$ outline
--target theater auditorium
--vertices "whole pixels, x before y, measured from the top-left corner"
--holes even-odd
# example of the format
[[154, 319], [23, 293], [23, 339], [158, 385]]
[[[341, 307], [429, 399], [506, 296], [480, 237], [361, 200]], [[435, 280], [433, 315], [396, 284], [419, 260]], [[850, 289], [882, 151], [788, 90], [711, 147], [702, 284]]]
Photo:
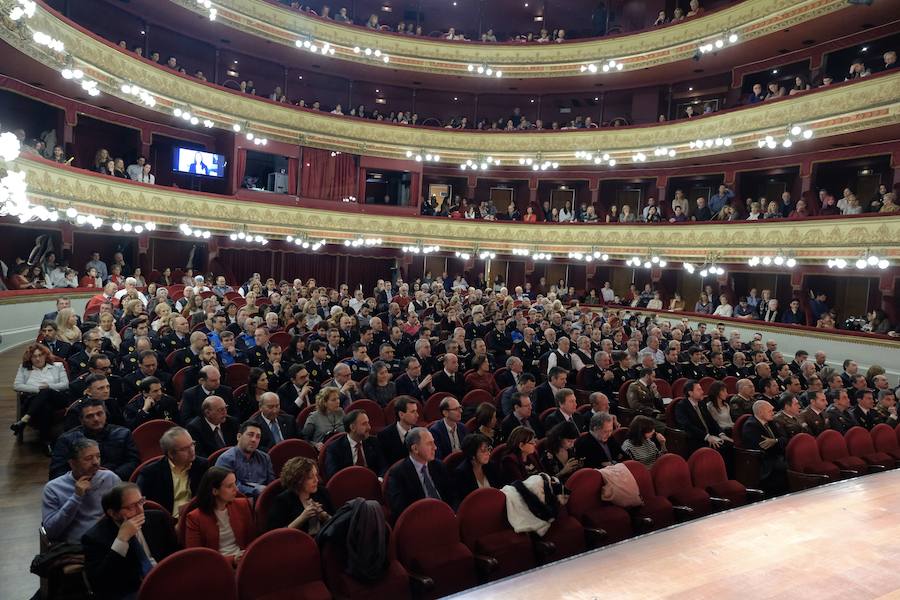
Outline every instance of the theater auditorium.
[[220, 600], [494, 598], [887, 598], [900, 594], [895, 556], [900, 496], [900, 104], [900, 10], [888, 0], [0, 0], [0, 547], [0, 597], [5, 599]]

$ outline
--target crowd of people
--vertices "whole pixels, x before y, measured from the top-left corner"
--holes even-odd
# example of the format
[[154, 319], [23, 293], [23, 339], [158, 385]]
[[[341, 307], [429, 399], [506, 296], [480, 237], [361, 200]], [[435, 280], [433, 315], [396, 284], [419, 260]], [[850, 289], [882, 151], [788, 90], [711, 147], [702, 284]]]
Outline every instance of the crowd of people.
[[[413, 282], [380, 280], [370, 294], [347, 284], [328, 289], [311, 280], [277, 281], [255, 275], [239, 287], [194, 275], [183, 288], [168, 279], [173, 298], [162, 285], [141, 290], [130, 276], [121, 288], [113, 282], [89, 301], [84, 315], [75, 315], [65, 297], [42, 319], [39, 340], [27, 346], [14, 385], [22, 400], [22, 416], [11, 430], [36, 429], [52, 457], [43, 502], [43, 525], [50, 539], [83, 545], [88, 582], [111, 597], [135, 592], [142, 578], [175, 544], [161, 533], [142, 508], [151, 500], [184, 524], [185, 544], [218, 550], [236, 565], [256, 533], [285, 526], [316, 534], [324, 529], [337, 510], [321, 482], [349, 466], [362, 466], [387, 479], [386, 502], [393, 519], [419, 498], [436, 498], [454, 507], [473, 489], [508, 485], [542, 472], [563, 482], [580, 468], [602, 468], [630, 458], [649, 466], [667, 450], [667, 427], [660, 419], [667, 401], [658, 386], [687, 378], [675, 419], [691, 450], [706, 446], [720, 451], [730, 470], [734, 422], [745, 413], [761, 434], [754, 439], [776, 467], [764, 484], [771, 494], [783, 493], [783, 448], [797, 432], [896, 424], [898, 391], [878, 364], [863, 372], [850, 356], [835, 365], [822, 351], [785, 353], [759, 333], [746, 340], [723, 324], [688, 326], [687, 321], [646, 316], [616, 306], [587, 311], [568, 299], [569, 288], [548, 288], [546, 294], [456, 284], [447, 278]], [[140, 464], [132, 430], [156, 418], [175, 424], [159, 439], [163, 456], [143, 466], [134, 483], [126, 483]], [[310, 458], [291, 458], [277, 474], [267, 451], [291, 438], [305, 439], [323, 456], [324, 474]], [[254, 522], [252, 502], [279, 475], [283, 487], [264, 523]], [[366, 411], [352, 404], [364, 398], [393, 413], [395, 421], [376, 432]], [[482, 390], [495, 400], [474, 405], [462, 402], [472, 390]], [[124, 576], [111, 568], [124, 560], [143, 566]], [[231, 365], [246, 364], [245, 380], [228, 381]], [[723, 380], [736, 377], [736, 393], [727, 393]], [[56, 413], [65, 409], [64, 428], [59, 434]], [[454, 454], [461, 459], [449, 470], [443, 461]], [[432, 424], [425, 421], [425, 410], [438, 411]], [[705, 389], [698, 383], [709, 376], [716, 381]], [[634, 306], [642, 308], [647, 289]]]

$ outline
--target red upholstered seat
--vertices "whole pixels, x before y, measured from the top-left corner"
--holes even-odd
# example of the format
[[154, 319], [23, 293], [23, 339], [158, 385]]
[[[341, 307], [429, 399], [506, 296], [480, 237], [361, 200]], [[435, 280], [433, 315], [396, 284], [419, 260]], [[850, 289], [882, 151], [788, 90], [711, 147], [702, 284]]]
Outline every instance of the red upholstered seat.
[[369, 418], [371, 427], [374, 434], [380, 431], [386, 426], [384, 410], [379, 404], [371, 400], [365, 399], [361, 399], [353, 402], [346, 407], [345, 414], [355, 410], [363, 410]]
[[140, 459], [143, 462], [162, 455], [162, 451], [159, 444], [159, 441], [163, 433], [172, 427], [177, 426], [174, 422], [162, 419], [153, 419], [142, 424], [135, 429], [132, 434], [139, 453]]
[[825, 475], [834, 479], [840, 479], [840, 469], [833, 463], [822, 460], [816, 440], [811, 434], [801, 433], [792, 437], [786, 448], [785, 455], [790, 469], [804, 474]]
[[190, 548], [176, 552], [164, 559], [150, 571], [142, 583], [138, 596], [139, 600], [173, 600], [179, 598], [214, 598], [218, 600], [237, 600], [237, 595], [233, 569], [226, 558], [218, 552], [207, 548]]
[[319, 550], [314, 540], [307, 534], [295, 529], [282, 528], [273, 530], [259, 537], [248, 546], [239, 562], [236, 574], [239, 600], [265, 600], [288, 599], [328, 600], [332, 597], [323, 580]]
[[704, 489], [694, 486], [690, 476], [690, 472], [687, 462], [681, 457], [672, 453], [661, 456], [650, 470], [655, 490], [658, 495], [666, 497], [675, 505], [687, 506], [694, 511], [693, 517], [701, 516], [711, 512], [710, 496]]
[[327, 483], [327, 490], [334, 506], [339, 507], [348, 501], [358, 497], [375, 501], [382, 505], [385, 504], [381, 486], [375, 473], [366, 467], [358, 466], [350, 466], [342, 469], [332, 476]]
[[268, 454], [272, 462], [274, 474], [278, 477], [285, 463], [292, 458], [299, 457], [305, 457], [313, 460], [317, 460], [319, 454], [315, 447], [305, 440], [295, 439], [287, 439], [274, 445], [269, 451]]
[[398, 600], [408, 600], [411, 596], [408, 573], [393, 555], [389, 553], [389, 563], [387, 571], [379, 581], [373, 582], [365, 582], [357, 580], [345, 572], [345, 558], [334, 544], [327, 544], [322, 552], [325, 579], [329, 589], [337, 596], [343, 598], [379, 600], [383, 599]]
[[192, 369], [192, 367], [188, 366], [179, 369], [172, 377], [172, 388], [176, 399], [181, 399], [185, 388], [185, 383], [187, 375]]
[[474, 557], [468, 547], [461, 542], [457, 517], [446, 503], [435, 499], [422, 499], [409, 506], [397, 520], [392, 538], [392, 547], [399, 561], [408, 572], [426, 576], [433, 580], [434, 586], [428, 593], [428, 597], [437, 598], [472, 587], [477, 583]]
[[651, 519], [652, 523], [651, 528], [656, 529], [666, 527], [674, 523], [674, 510], [671, 502], [666, 498], [656, 493], [650, 471], [640, 462], [629, 460], [623, 463], [631, 472], [637, 483], [644, 505], [635, 509], [638, 517]]
[[867, 464], [863, 459], [850, 455], [844, 437], [838, 432], [834, 430], [826, 430], [819, 434], [816, 439], [820, 454], [823, 460], [837, 465], [840, 469], [845, 470], [855, 471], [859, 473], [865, 473], [869, 470]]
[[263, 531], [267, 528], [268, 513], [275, 499], [284, 489], [279, 477], [268, 484], [263, 490], [257, 498], [254, 507], [256, 526], [258, 531]]
[[694, 486], [705, 490], [713, 496], [728, 499], [731, 503], [731, 507], [745, 504], [747, 500], [746, 487], [739, 482], [728, 478], [724, 461], [720, 453], [710, 448], [700, 448], [691, 455], [688, 461], [692, 481]]
[[440, 392], [431, 395], [424, 404], [424, 413], [420, 413], [421, 417], [427, 422], [431, 422], [436, 421], [442, 418], [442, 414], [440, 408], [440, 404], [443, 399], [448, 396], [452, 397], [452, 394]]
[[553, 544], [556, 550], [549, 558], [554, 561], [559, 560], [585, 552], [587, 548], [584, 530], [578, 520], [570, 516], [566, 507], [561, 507], [559, 513], [542, 539]]
[[600, 494], [603, 484], [603, 479], [599, 470], [593, 469], [581, 469], [572, 475], [567, 481], [566, 485], [571, 491], [566, 508], [569, 514], [576, 519], [586, 528], [603, 530], [608, 535], [603, 539], [603, 543], [614, 543], [631, 537], [633, 533], [630, 513], [623, 508], [600, 500]]
[[490, 580], [498, 579], [524, 571], [536, 566], [536, 560], [531, 540], [527, 534], [515, 532], [510, 526], [506, 512], [506, 495], [499, 490], [492, 488], [477, 489], [467, 496], [459, 506], [458, 513], [461, 540], [474, 554], [490, 556], [498, 560], [498, 566], [489, 576]]
[[862, 459], [870, 466], [882, 467], [885, 469], [892, 469], [895, 465], [895, 459], [887, 453], [876, 450], [872, 437], [869, 431], [862, 427], [857, 426], [850, 429], [845, 435], [845, 441], [848, 450], [851, 455]]
[[243, 363], [236, 362], [224, 368], [225, 383], [233, 388], [237, 388], [248, 383], [250, 370], [249, 366]]
[[886, 453], [897, 461], [900, 461], [900, 444], [894, 431], [888, 424], [878, 424], [870, 432], [873, 440], [874, 446], [877, 451]]
[[482, 389], [473, 389], [464, 396], [461, 403], [464, 407], [476, 407], [484, 402], [494, 405], [494, 398], [490, 392]]

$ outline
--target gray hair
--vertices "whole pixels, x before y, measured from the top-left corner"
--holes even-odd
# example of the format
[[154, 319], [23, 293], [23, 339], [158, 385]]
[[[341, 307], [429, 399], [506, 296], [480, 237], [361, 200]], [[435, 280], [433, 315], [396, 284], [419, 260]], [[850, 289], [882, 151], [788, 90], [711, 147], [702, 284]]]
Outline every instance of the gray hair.
[[613, 422], [613, 416], [606, 412], [601, 412], [593, 415], [590, 420], [589, 427], [590, 431], [595, 431], [601, 429], [606, 422]]
[[405, 438], [405, 446], [407, 451], [411, 451], [413, 446], [420, 443], [424, 434], [428, 432], [427, 428], [421, 427], [413, 427], [407, 434]]
[[97, 447], [100, 448], [98, 442], [90, 438], [82, 437], [74, 442], [70, 450], [69, 455], [69, 460], [77, 460], [85, 449]]
[[754, 417], [759, 417], [762, 410], [765, 406], [772, 406], [767, 400], [758, 400], [752, 404], [752, 410]]
[[335, 376], [346, 372], [350, 372], [351, 370], [350, 366], [345, 363], [337, 363], [334, 367], [332, 374]]
[[511, 368], [518, 363], [524, 364], [519, 357], [514, 356], [510, 356], [506, 361], [505, 366], [509, 369]]
[[166, 456], [171, 451], [175, 449], [175, 439], [182, 435], [190, 435], [188, 431], [184, 428], [179, 426], [174, 426], [165, 431], [160, 438], [159, 443], [161, 449]]

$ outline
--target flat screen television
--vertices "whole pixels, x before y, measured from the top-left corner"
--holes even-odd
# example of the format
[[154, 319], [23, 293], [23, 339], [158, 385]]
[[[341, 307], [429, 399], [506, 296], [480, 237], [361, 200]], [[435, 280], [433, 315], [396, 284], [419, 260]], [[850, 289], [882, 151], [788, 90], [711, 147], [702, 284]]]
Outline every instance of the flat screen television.
[[176, 147], [174, 150], [174, 171], [194, 175], [218, 178], [224, 177], [225, 173], [226, 161], [224, 155], [217, 154], [186, 148]]

